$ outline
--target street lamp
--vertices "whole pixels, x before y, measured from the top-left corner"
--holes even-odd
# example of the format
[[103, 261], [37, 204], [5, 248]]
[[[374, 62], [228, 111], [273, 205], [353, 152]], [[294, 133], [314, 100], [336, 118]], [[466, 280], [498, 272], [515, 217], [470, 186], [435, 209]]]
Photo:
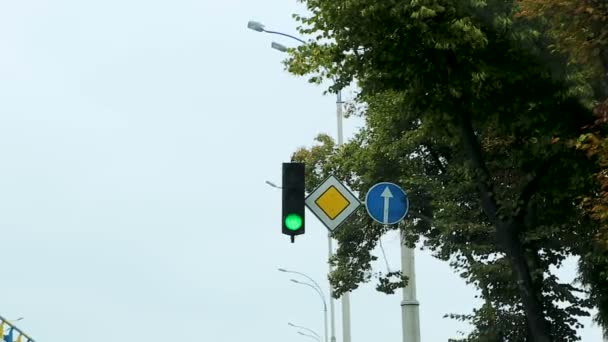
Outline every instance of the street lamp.
[[278, 271], [286, 273], [290, 273], [299, 275], [304, 277], [311, 281], [317, 288], [321, 293], [322, 291], [322, 290], [318, 283], [313, 279], [307, 275], [303, 273], [291, 270], [289, 270], [282, 268], [278, 268]]
[[319, 342], [321, 342], [320, 338], [317, 337], [313, 335], [304, 333], [300, 331], [298, 331], [298, 334], [314, 339]]
[[270, 186], [274, 188], [281, 189], [283, 188], [270, 181], [266, 180], [265, 183]]
[[[312, 282], [312, 284], [304, 282], [301, 282], [295, 279], [290, 279], [291, 282], [298, 284], [307, 286], [311, 288], [317, 292], [321, 299], [323, 304], [324, 320], [324, 332], [325, 342], [328, 342], [328, 327], [327, 323], [328, 319], [327, 314], [327, 302], [322, 290], [318, 283], [312, 279], [312, 278], [305, 274], [300, 272], [287, 270], [283, 268], [277, 268], [280, 272], [296, 274], [302, 276], [306, 278]], [[332, 341], [334, 341], [335, 337], [333, 333], [333, 325], [332, 327]]]
[[313, 285], [305, 282], [301, 282], [295, 279], [290, 279], [291, 282], [298, 284], [307, 286], [311, 288], [316, 291], [319, 295], [323, 302], [324, 310], [325, 314], [327, 311], [327, 307], [325, 298], [323, 294], [320, 289]]
[[[342, 295], [343, 331], [343, 342], [351, 342], [350, 333], [350, 296], [348, 291]], [[336, 93], [336, 106], [337, 128], [337, 146], [340, 147], [343, 143], [343, 105], [341, 88]], [[249, 29], [260, 32], [279, 35], [291, 38], [303, 44], [307, 43], [303, 40], [291, 35], [275, 31], [266, 30], [264, 25], [262, 23], [255, 21], [249, 21], [247, 25]], [[334, 300], [330, 297], [329, 303], [330, 305], [331, 327], [331, 342], [335, 342], [335, 321]], [[328, 261], [333, 255], [333, 249], [331, 232], [328, 232]], [[286, 52], [287, 48], [281, 44], [273, 42], [271, 45], [272, 48], [282, 52]], [[330, 294], [333, 292], [331, 284], [329, 282], [329, 290]], [[330, 273], [332, 269], [330, 263], [330, 270]]]
[[287, 52], [288, 48], [283, 45], [279, 43], [273, 42], [272, 41], [271, 46], [272, 48], [281, 52]]
[[248, 28], [259, 32], [264, 32], [264, 25], [258, 22], [254, 21], [249, 21], [248, 24]]
[[318, 333], [317, 333], [313, 330], [306, 327], [296, 325], [288, 322], [288, 325], [295, 328], [306, 330], [310, 332], [314, 335], [319, 339], [321, 338]]
[[249, 21], [248, 24], [248, 28], [258, 32], [262, 32], [267, 33], [280, 35], [288, 37], [298, 41], [305, 44], [306, 42], [303, 40], [294, 36], [280, 32], [266, 30], [264, 25], [258, 22], [254, 21]]

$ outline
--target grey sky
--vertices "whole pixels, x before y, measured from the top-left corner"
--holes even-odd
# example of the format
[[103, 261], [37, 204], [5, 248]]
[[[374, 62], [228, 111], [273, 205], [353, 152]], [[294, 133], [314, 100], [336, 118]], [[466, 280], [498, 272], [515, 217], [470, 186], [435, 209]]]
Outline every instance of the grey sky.
[[[321, 304], [313, 290], [290, 283], [289, 276], [275, 271], [278, 266], [299, 270], [322, 281], [326, 271], [326, 230], [308, 213], [307, 234], [292, 245], [280, 232], [280, 193], [264, 184], [265, 179], [280, 181], [281, 165], [298, 146], [309, 145], [320, 131], [335, 135], [334, 98], [322, 95], [322, 90], [282, 71], [282, 54], [269, 48], [272, 39], [291, 46], [290, 40], [246, 30], [247, 21], [254, 18], [279, 31], [296, 32], [291, 14], [302, 10], [293, 0], [229, 1], [185, 0], [162, 1], [124, 0], [22, 0], [0, 2], [0, 213], [2, 276], [0, 291], [0, 313], [8, 318], [25, 317], [18, 325], [39, 341], [102, 342], [112, 338], [127, 341], [278, 341], [306, 339], [287, 326], [288, 321], [322, 332]], [[445, 341], [467, 326], [441, 318], [446, 312], [468, 313], [474, 304], [474, 293], [444, 264], [423, 253], [417, 255], [418, 288], [423, 341]], [[380, 295], [367, 285], [352, 294], [352, 341], [400, 341], [400, 297]], [[392, 234], [383, 239], [391, 268], [399, 267], [398, 239]], [[583, 341], [600, 341], [598, 327], [585, 328]], [[351, 134], [361, 122], [348, 120], [345, 133]], [[563, 274], [573, 276], [572, 267]]]

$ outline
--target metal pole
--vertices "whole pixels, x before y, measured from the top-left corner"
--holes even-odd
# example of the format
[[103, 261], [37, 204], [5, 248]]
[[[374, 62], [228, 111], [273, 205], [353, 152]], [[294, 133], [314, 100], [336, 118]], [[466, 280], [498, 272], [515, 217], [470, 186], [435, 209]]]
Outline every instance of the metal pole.
[[328, 329], [327, 324], [327, 305], [324, 297], [321, 291], [321, 290], [314, 286], [314, 285], [303, 282], [296, 281], [292, 279], [292, 281], [298, 284], [305, 285], [312, 288], [318, 293], [321, 298], [323, 303], [324, 319], [325, 342], [327, 342], [327, 333]]
[[329, 342], [328, 337], [328, 313], [327, 306], [325, 306], [324, 309], [324, 340], [325, 342]]
[[[351, 293], [347, 292], [343, 294], [341, 301], [342, 303], [343, 327], [343, 342], [351, 342], [351, 332], [350, 309], [350, 294]], [[343, 142], [343, 109], [342, 94], [341, 89], [337, 91], [336, 102], [337, 130], [337, 145], [338, 147], [342, 146]]]
[[[342, 297], [343, 325], [344, 336], [343, 341], [346, 342], [350, 342], [350, 302], [349, 293], [347, 292]], [[336, 108], [337, 120], [337, 143], [338, 147], [342, 145], [343, 141], [343, 127], [342, 123], [343, 119], [342, 106], [341, 90], [337, 90]], [[331, 342], [336, 342], [335, 331], [335, 311], [333, 295], [333, 289], [330, 282], [329, 286], [330, 294], [329, 302], [330, 306], [331, 338]], [[306, 43], [304, 40], [281, 32], [267, 30], [262, 27], [261, 30], [263, 32], [285, 36], [296, 40], [304, 44]], [[328, 255], [330, 259], [333, 254], [332, 241], [331, 232], [328, 235]], [[330, 273], [332, 270], [331, 265], [330, 267]], [[325, 341], [327, 342], [327, 333]]]
[[347, 292], [343, 295], [342, 300], [343, 323], [343, 341], [346, 342], [350, 342], [351, 340], [351, 335], [350, 312], [350, 299], [349, 292]]
[[403, 342], [420, 342], [419, 303], [416, 298], [415, 260], [415, 253], [413, 248], [410, 248], [405, 245], [405, 236], [402, 232], [401, 237], [401, 256], [402, 272], [409, 280], [407, 285], [403, 289], [403, 299], [401, 303], [402, 313]]
[[[333, 288], [331, 284], [331, 282], [329, 282], [329, 287], [330, 295], [329, 299], [330, 309], [331, 334], [331, 342], [336, 342], [335, 331], [335, 313], [333, 293]], [[328, 233], [328, 260], [332, 258], [333, 253], [332, 240], [331, 233]], [[330, 267], [329, 265], [329, 271], [331, 274], [332, 269], [331, 265]]]
[[343, 143], [343, 108], [342, 95], [341, 90], [338, 90], [337, 94], [336, 103], [337, 125], [337, 144], [339, 148]]
[[[337, 117], [337, 145], [341, 146], [343, 142], [343, 130], [342, 121], [343, 117], [342, 108], [341, 90], [338, 90], [337, 95], [336, 107]], [[343, 294], [343, 313], [344, 331], [348, 331], [345, 335], [344, 342], [350, 342], [350, 308], [349, 293]], [[329, 286], [330, 294], [329, 302], [330, 306], [331, 338], [331, 342], [336, 342], [335, 331], [335, 311], [333, 295], [333, 289], [330, 282]], [[297, 37], [280, 32], [267, 30], [262, 27], [260, 31], [267, 33], [280, 35], [288, 37], [298, 41], [304, 44], [307, 42]], [[328, 255], [330, 259], [333, 254], [332, 241], [331, 232], [328, 235]], [[327, 331], [327, 318], [325, 318], [325, 326]], [[346, 301], [346, 308], [349, 310], [345, 310], [344, 302]], [[326, 332], [325, 341], [327, 342], [327, 334]], [[332, 270], [331, 265], [330, 267], [330, 273]]]
[[[323, 294], [323, 291], [319, 284], [313, 279], [307, 275], [303, 273], [295, 271], [288, 270], [281, 268], [277, 269], [282, 272], [297, 274], [302, 276], [306, 278], [311, 281], [314, 285], [309, 284], [297, 281], [295, 282], [297, 283], [309, 286], [317, 292], [321, 298], [323, 303], [324, 313], [324, 333], [325, 331], [324, 338], [325, 336], [324, 342], [329, 342], [328, 337], [328, 326], [327, 307], [327, 303], [325, 298]], [[332, 290], [330, 285], [330, 297], [329, 299], [332, 312], [332, 320], [333, 318], [333, 304], [331, 294]], [[331, 237], [330, 239], [330, 243], [329, 247], [330, 251], [330, 258], [331, 256]], [[335, 336], [332, 341], [335, 342]], [[333, 335], [333, 327], [332, 329], [332, 337]]]

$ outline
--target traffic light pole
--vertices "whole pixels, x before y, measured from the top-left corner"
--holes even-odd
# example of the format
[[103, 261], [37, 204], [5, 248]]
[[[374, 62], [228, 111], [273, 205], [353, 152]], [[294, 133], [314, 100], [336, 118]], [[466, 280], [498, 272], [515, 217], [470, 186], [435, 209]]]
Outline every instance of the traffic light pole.
[[[341, 301], [342, 305], [343, 327], [343, 342], [351, 342], [351, 330], [350, 307], [350, 294], [351, 293], [347, 292], [342, 295]], [[338, 147], [342, 146], [343, 142], [343, 108], [342, 93], [340, 88], [336, 95], [336, 105], [337, 127], [337, 145]], [[332, 249], [330, 247], [330, 258], [333, 253]], [[331, 247], [331, 233], [329, 236], [330, 244]], [[336, 338], [332, 331], [332, 338]], [[333, 312], [332, 314], [332, 322], [333, 320]], [[330, 270], [331, 273], [331, 267]]]
[[[335, 331], [335, 314], [334, 301], [332, 293], [333, 293], [333, 288], [330, 281], [329, 286], [330, 294], [329, 298], [330, 312], [330, 320], [331, 338], [331, 342], [336, 342]], [[333, 253], [332, 239], [331, 232], [329, 232], [328, 235], [328, 262], [331, 258]], [[330, 267], [330, 273], [331, 271], [331, 265]], [[327, 342], [327, 338], [326, 341]]]
[[[351, 342], [350, 305], [350, 299], [349, 292], [342, 295], [343, 330], [343, 342]], [[337, 91], [336, 105], [337, 123], [337, 144], [339, 148], [343, 143], [343, 110], [342, 106], [341, 89]], [[306, 44], [304, 40], [290, 35], [275, 31], [266, 30], [262, 24], [251, 20], [248, 24], [248, 28], [258, 32], [263, 32], [272, 34], [276, 34], [288, 37], [298, 41], [301, 43]], [[332, 295], [333, 289], [330, 282], [329, 286], [330, 292], [330, 296], [329, 300], [330, 304], [331, 326], [331, 342], [336, 342], [335, 331], [335, 315], [334, 300]], [[332, 239], [330, 232], [328, 235], [328, 240], [329, 258], [331, 258], [333, 254]], [[283, 52], [287, 49], [277, 44], [273, 43], [272, 47]], [[333, 271], [331, 265], [329, 271]]]

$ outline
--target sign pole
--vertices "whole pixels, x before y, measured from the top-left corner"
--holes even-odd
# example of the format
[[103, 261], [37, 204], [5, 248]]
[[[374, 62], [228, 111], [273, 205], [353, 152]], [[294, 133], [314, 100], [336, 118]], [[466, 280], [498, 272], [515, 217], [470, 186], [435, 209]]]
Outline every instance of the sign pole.
[[[409, 207], [409, 200], [407, 194], [396, 184], [388, 182], [383, 182], [373, 185], [368, 191], [365, 201], [365, 205], [369, 215], [373, 220], [386, 226], [401, 223], [407, 214]], [[406, 238], [404, 230], [400, 230], [401, 244], [401, 259], [402, 275], [408, 279], [408, 285], [403, 287], [403, 298], [401, 303], [402, 319], [402, 328], [403, 342], [420, 342], [419, 303], [416, 298], [415, 259], [414, 248], [409, 248], [406, 244]]]
[[401, 256], [402, 274], [409, 279], [407, 286], [403, 287], [403, 299], [401, 303], [402, 313], [402, 324], [403, 342], [420, 342], [419, 303], [416, 298], [415, 260], [415, 253], [414, 248], [406, 247], [405, 234], [401, 231]]
[[[343, 327], [343, 342], [351, 342], [351, 333], [350, 310], [350, 294], [351, 293], [347, 292], [342, 295], [341, 301], [342, 303]], [[339, 148], [343, 143], [343, 105], [341, 95], [341, 89], [338, 89], [336, 96], [336, 103], [337, 125], [337, 144]]]
[[[333, 287], [329, 281], [329, 286], [330, 294], [329, 298], [330, 310], [330, 316], [331, 338], [331, 342], [336, 342], [335, 331], [335, 314], [334, 299], [332, 294], [333, 292]], [[332, 240], [331, 231], [328, 231], [328, 262], [331, 258], [333, 253]], [[330, 265], [330, 272], [332, 271], [332, 267]]]

